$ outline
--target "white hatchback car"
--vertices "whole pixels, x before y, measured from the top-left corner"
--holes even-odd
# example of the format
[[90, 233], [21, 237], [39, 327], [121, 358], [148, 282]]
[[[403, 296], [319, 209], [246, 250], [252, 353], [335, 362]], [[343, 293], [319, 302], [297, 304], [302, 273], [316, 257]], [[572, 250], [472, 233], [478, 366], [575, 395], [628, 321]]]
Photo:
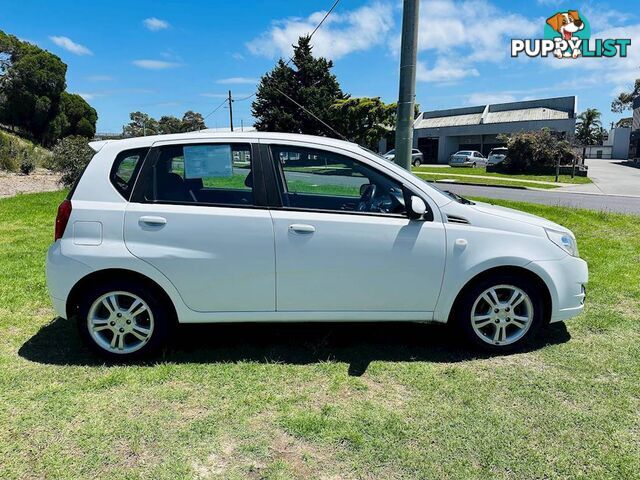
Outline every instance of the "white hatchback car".
[[400, 321], [452, 323], [470, 342], [495, 350], [508, 350], [523, 343], [545, 324], [571, 318], [582, 311], [588, 274], [586, 263], [579, 258], [575, 237], [568, 229], [539, 217], [483, 203], [475, 203], [435, 188], [407, 171], [354, 144], [326, 138], [290, 134], [258, 133], [216, 134], [203, 132], [91, 143], [96, 153], [67, 199], [59, 206], [54, 241], [47, 255], [47, 283], [58, 316], [77, 319], [82, 337], [99, 352], [118, 358], [154, 353], [167, 341], [176, 323], [324, 321]]

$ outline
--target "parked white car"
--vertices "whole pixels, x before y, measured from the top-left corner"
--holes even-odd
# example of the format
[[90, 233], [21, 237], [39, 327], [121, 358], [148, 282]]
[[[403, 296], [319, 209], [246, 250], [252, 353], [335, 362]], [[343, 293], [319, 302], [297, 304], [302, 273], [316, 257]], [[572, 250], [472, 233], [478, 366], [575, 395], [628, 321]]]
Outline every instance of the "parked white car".
[[[424, 157], [422, 153], [419, 149], [412, 149], [411, 162], [414, 167], [418, 167], [424, 163]], [[386, 160], [393, 161], [395, 160], [395, 148], [382, 155]]]
[[572, 317], [582, 312], [588, 275], [587, 264], [579, 258], [575, 236], [568, 229], [539, 217], [483, 203], [475, 203], [441, 190], [357, 145], [323, 137], [255, 132], [215, 134], [203, 132], [90, 143], [96, 153], [77, 184], [58, 208], [54, 240], [47, 254], [47, 284], [57, 316], [76, 320], [83, 338], [98, 352], [117, 358], [151, 354], [166, 344], [176, 323], [330, 321], [402, 321], [450, 323], [473, 344], [496, 350], [508, 350], [523, 344], [543, 325]]
[[500, 163], [504, 161], [507, 157], [508, 153], [508, 149], [505, 147], [496, 147], [490, 151], [487, 161], [487, 165], [495, 165]]
[[457, 152], [450, 157], [449, 165], [453, 167], [471, 167], [484, 166], [488, 163], [486, 159], [479, 151], [471, 151], [466, 150]]

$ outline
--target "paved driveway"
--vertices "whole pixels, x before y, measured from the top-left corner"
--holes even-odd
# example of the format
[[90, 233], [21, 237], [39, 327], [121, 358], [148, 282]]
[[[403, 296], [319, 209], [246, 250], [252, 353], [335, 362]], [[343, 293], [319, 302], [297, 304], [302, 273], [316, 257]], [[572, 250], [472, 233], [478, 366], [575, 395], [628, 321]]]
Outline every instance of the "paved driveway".
[[592, 180], [593, 184], [566, 187], [562, 187], [554, 191], [572, 192], [595, 193], [632, 196], [640, 196], [640, 168], [633, 167], [625, 164], [619, 160], [587, 159], [586, 164], [589, 168], [589, 176]]

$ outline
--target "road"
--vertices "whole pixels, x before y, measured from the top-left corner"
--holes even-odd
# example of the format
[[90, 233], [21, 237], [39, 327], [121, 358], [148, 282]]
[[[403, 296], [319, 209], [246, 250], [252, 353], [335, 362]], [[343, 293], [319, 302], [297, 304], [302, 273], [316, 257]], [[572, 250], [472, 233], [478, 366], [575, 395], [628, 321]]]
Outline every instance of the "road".
[[579, 193], [560, 192], [552, 190], [542, 191], [504, 188], [449, 184], [439, 184], [438, 187], [444, 190], [448, 190], [466, 197], [483, 197], [528, 202], [556, 206], [562, 206], [602, 211], [607, 211], [640, 215], [640, 197], [612, 195]]

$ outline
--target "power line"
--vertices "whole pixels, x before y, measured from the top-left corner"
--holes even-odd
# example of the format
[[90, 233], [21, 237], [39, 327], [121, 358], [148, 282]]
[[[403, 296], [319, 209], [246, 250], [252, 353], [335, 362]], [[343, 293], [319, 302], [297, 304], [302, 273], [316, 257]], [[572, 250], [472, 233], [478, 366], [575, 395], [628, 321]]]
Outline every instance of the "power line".
[[[335, 1], [331, 7], [326, 13], [319, 23], [314, 29], [310, 35], [308, 36], [310, 40], [323, 24], [336, 7], [340, 1], [341, 0], [335, 0]], [[293, 59], [291, 56], [286, 63], [287, 67], [289, 64]]]
[[[345, 137], [304, 107], [280, 90], [275, 87], [273, 88], [303, 110], [339, 136], [347, 141], [347, 138]], [[338, 5], [341, 0], [335, 0], [331, 7], [326, 13], [318, 24], [314, 29], [309, 36], [310, 40]], [[205, 119], [214, 113], [228, 101], [231, 106], [231, 101], [236, 102], [240, 102], [248, 100], [256, 95], [257, 91], [240, 99], [226, 99], [218, 106], [203, 118]], [[286, 63], [287, 67], [293, 60], [293, 57], [290, 57]]]
[[208, 114], [202, 118], [204, 121], [206, 119], [214, 113], [229, 101], [227, 100], [229, 99], [225, 98], [220, 105], [219, 105]]
[[344, 140], [349, 141], [345, 136], [326, 123], [295, 100], [290, 97], [275, 86], [272, 86], [274, 89], [300, 108], [305, 112], [311, 116], [316, 120], [336, 134]]

